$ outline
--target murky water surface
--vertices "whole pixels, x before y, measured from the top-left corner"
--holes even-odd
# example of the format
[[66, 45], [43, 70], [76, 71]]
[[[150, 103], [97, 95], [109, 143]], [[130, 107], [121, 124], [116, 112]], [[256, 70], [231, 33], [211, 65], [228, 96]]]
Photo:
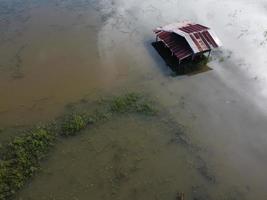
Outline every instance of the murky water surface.
[[84, 96], [92, 94], [104, 88], [112, 83], [115, 75], [107, 68], [105, 69], [100, 65], [97, 44], [97, 33], [99, 26], [103, 21], [97, 9], [92, 6], [90, 2], [77, 2], [77, 3], [61, 1], [32, 1], [21, 3], [21, 1], [1, 1], [1, 36], [0, 51], [1, 59], [0, 64], [1, 68], [0, 83], [0, 92], [1, 96], [0, 111], [0, 116], [1, 126], [18, 124], [21, 125], [40, 120], [46, 120], [58, 114], [67, 103], [77, 100]]
[[[91, 130], [85, 130], [81, 136], [66, 140], [59, 144], [44, 165], [44, 171], [37, 175], [22, 192], [17, 195], [19, 199], [176, 199], [176, 192], [186, 192], [186, 199], [202, 200], [215, 199], [267, 199], [267, 165], [266, 68], [267, 14], [267, 3], [263, 0], [239, 0], [235, 1], [195, 0], [184, 1], [176, 0], [161, 1], [155, 0], [115, 0], [111, 1], [103, 0], [36, 0], [30, 1], [8, 0], [0, 0], [0, 128], [5, 129], [48, 121], [59, 115], [66, 105], [84, 98], [93, 100], [104, 94], [114, 94], [118, 91], [133, 90], [148, 93], [168, 114], [152, 118], [141, 118], [137, 116], [119, 117]], [[212, 27], [225, 45], [222, 50], [213, 54], [213, 59], [209, 66], [214, 70], [192, 76], [183, 76], [173, 77], [171, 72], [150, 44], [154, 39], [151, 30], [158, 26], [185, 18]], [[4, 140], [12, 134], [7, 135], [1, 130], [0, 139]], [[182, 131], [179, 124], [184, 125]]]
[[[196, 167], [198, 159], [191, 155], [190, 151], [194, 151], [193, 147], [179, 139], [182, 134], [178, 128], [175, 132], [173, 126], [167, 126], [160, 120], [130, 116], [128, 117], [118, 117], [111, 121], [99, 127], [84, 131], [82, 135], [59, 144], [52, 157], [44, 167], [44, 172], [35, 180], [33, 185], [23, 191], [20, 196], [24, 199], [101, 199], [175, 199], [177, 192], [184, 191], [191, 196], [200, 197], [207, 194], [205, 192], [206, 186], [209, 182], [197, 172]], [[192, 192], [195, 188], [195, 194]]]

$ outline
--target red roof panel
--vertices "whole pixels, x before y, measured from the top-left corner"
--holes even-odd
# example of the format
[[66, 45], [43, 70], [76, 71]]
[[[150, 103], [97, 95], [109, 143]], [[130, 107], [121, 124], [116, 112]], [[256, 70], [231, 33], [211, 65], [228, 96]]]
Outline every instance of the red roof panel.
[[208, 49], [212, 49], [211, 48], [209, 44], [206, 40], [204, 36], [202, 35], [204, 34], [197, 33], [200, 37], [207, 47]]
[[190, 36], [193, 41], [197, 47], [199, 51], [203, 51], [203, 48], [202, 50], [201, 46], [197, 40], [192, 33], [191, 35], [190, 33]]
[[189, 25], [179, 28], [179, 29], [187, 33], [191, 33], [198, 32], [210, 29], [206, 27], [198, 24], [193, 25], [191, 24], [187, 24]]
[[219, 47], [218, 46], [212, 37], [209, 33], [208, 31], [205, 31], [202, 33], [205, 39], [215, 48]]
[[184, 38], [182, 38], [182, 37], [170, 32], [166, 32], [162, 31], [164, 32], [158, 32], [157, 36], [161, 39], [174, 55], [179, 59], [183, 59], [192, 55], [193, 53], [192, 49], [190, 47]]

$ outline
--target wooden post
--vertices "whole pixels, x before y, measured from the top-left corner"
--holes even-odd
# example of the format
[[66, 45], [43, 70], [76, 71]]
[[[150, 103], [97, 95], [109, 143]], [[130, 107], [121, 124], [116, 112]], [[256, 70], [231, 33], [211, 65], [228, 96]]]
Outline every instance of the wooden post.
[[193, 54], [192, 57], [192, 62], [195, 58], [195, 55], [197, 54]]
[[179, 58], [178, 67], [178, 73], [182, 72], [181, 71], [181, 67], [180, 64], [181, 62]]
[[208, 55], [208, 59], [209, 59], [211, 52], [211, 50], [210, 50]]
[[177, 195], [176, 200], [185, 200], [185, 197], [184, 193], [179, 193], [181, 192], [177, 193]]

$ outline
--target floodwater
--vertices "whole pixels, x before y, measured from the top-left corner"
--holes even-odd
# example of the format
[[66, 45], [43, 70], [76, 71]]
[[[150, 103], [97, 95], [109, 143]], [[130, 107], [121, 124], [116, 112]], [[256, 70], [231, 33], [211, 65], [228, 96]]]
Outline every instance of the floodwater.
[[22, 125], [42, 120], [46, 120], [58, 114], [67, 103], [77, 101], [84, 96], [91, 95], [101, 89], [110, 84], [115, 77], [113, 73], [108, 69], [104, 69], [99, 62], [97, 44], [97, 33], [99, 26], [102, 22], [97, 10], [92, 8], [89, 3], [77, 3], [61, 1], [33, 1], [25, 2], [13, 1], [1, 1], [1, 29], [0, 52], [1, 58], [0, 92], [1, 96], [0, 109], [0, 126], [15, 125], [13, 124]]
[[83, 132], [83, 134], [73, 139], [65, 141], [58, 145], [56, 150], [47, 163], [43, 166], [44, 170], [36, 180], [19, 195], [21, 199], [98, 199], [143, 199], [175, 199], [178, 192], [182, 191], [188, 194], [187, 199], [200, 198], [204, 198], [213, 190], [207, 186], [213, 182], [205, 176], [202, 176], [197, 169], [200, 167], [207, 171], [206, 167], [203, 161], [198, 157], [197, 148], [188, 143], [186, 139], [179, 130], [179, 126], [171, 126], [165, 122], [158, 120], [132, 116], [126, 117], [117, 117], [113, 120], [105, 124]]
[[[65, 106], [84, 98], [92, 100], [104, 94], [114, 94], [118, 91], [133, 90], [142, 91], [150, 95], [168, 114], [149, 119], [133, 116], [117, 118], [92, 130], [85, 130], [83, 135], [61, 142], [44, 165], [44, 170], [34, 178], [18, 196], [19, 199], [176, 199], [176, 192], [185, 192], [187, 199], [245, 199], [267, 200], [267, 148], [266, 73], [267, 11], [267, 3], [262, 0], [239, 0], [235, 1], [195, 0], [170, 0], [162, 2], [157, 0], [127, 0], [99, 1], [87, 0], [36, 0], [32, 1], [0, 0], [0, 95], [0, 126], [4, 128], [15, 126], [22, 126], [52, 119], [62, 113]], [[214, 28], [224, 45], [220, 51], [214, 52], [209, 67], [214, 70], [190, 76], [174, 76], [150, 44], [154, 39], [151, 30], [158, 26], [185, 18]], [[180, 131], [180, 123], [184, 127]]]

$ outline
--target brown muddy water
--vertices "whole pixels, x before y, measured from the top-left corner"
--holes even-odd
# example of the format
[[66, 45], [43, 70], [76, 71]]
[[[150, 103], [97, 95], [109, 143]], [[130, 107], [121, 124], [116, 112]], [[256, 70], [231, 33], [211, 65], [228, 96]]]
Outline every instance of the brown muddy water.
[[1, 94], [0, 113], [1, 126], [12, 125], [16, 124], [21, 125], [40, 120], [46, 120], [60, 112], [66, 103], [76, 101], [82, 97], [87, 95], [91, 95], [107, 86], [111, 87], [115, 75], [107, 69], [105, 69], [99, 64], [97, 44], [97, 30], [102, 22], [101, 17], [96, 9], [91, 8], [90, 4], [81, 2], [76, 4], [52, 1], [31, 1], [22, 3], [21, 1], [1, 1], [1, 49], [0, 53], [1, 57], [0, 94]]
[[[250, 29], [244, 31], [246, 19], [240, 13], [249, 11], [261, 14], [263, 1], [240, 0], [233, 3], [229, 1], [185, 1], [170, 0], [165, 3], [155, 0], [142, 1], [70, 0], [36, 0], [30, 1], [8, 0], [0, 0], [0, 98], [0, 138], [2, 142], [16, 134], [4, 130], [16, 127], [21, 127], [52, 120], [63, 112], [66, 106], [84, 99], [92, 101], [102, 96], [115, 94], [127, 91], [140, 91], [147, 94], [158, 103], [164, 114], [151, 118], [136, 116], [119, 116], [76, 137], [61, 141], [43, 165], [43, 170], [17, 195], [17, 199], [159, 199], [176, 199], [177, 192], [185, 192], [186, 199], [199, 200], [267, 199], [267, 142], [266, 99], [260, 95], [263, 84], [259, 86], [249, 64], [239, 56], [235, 43], [237, 39], [229, 39], [239, 26], [231, 26], [238, 22], [242, 25], [239, 30], [249, 39], [240, 41], [246, 47], [250, 47]], [[219, 35], [225, 44], [224, 50], [213, 54], [213, 60], [208, 66], [214, 70], [192, 76], [174, 76], [151, 45], [154, 37], [151, 31], [154, 27], [177, 20], [183, 20], [186, 18], [216, 27]], [[194, 7], [206, 6], [211, 9], [200, 14]], [[215, 17], [220, 12], [220, 17]]]

